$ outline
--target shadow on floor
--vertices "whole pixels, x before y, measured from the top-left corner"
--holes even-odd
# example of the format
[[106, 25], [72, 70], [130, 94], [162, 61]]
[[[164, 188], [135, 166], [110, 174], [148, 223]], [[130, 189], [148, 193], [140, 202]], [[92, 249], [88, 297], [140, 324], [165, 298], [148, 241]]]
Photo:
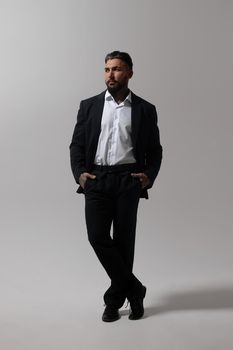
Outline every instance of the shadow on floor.
[[213, 287], [193, 289], [182, 291], [178, 291], [172, 292], [165, 294], [161, 301], [156, 305], [156, 300], [155, 302], [155, 306], [148, 307], [145, 309], [146, 317], [172, 311], [199, 310], [208, 310], [233, 309], [233, 286], [229, 286], [227, 287]]

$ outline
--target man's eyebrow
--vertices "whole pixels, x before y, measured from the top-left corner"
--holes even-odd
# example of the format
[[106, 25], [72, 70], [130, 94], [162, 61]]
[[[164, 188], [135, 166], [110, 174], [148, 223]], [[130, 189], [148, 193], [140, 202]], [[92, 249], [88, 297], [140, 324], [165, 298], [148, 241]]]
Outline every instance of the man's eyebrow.
[[107, 69], [120, 69], [124, 67], [125, 66], [113, 66], [111, 67], [105, 67], [105, 71]]

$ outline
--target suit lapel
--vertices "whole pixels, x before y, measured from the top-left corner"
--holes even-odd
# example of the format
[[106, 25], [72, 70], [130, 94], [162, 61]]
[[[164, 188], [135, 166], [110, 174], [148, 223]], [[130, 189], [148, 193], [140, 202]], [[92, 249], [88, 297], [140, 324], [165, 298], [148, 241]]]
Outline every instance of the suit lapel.
[[97, 145], [98, 140], [101, 129], [101, 123], [103, 111], [104, 105], [104, 101], [105, 91], [103, 92], [97, 96], [97, 99], [94, 106], [93, 125], [94, 123], [94, 133], [95, 137], [94, 137], [96, 145]]
[[136, 95], [132, 93], [132, 110], [131, 117], [132, 135], [132, 139], [133, 147], [136, 148], [136, 143], [139, 130], [140, 126], [142, 112], [141, 114], [141, 107], [140, 100]]

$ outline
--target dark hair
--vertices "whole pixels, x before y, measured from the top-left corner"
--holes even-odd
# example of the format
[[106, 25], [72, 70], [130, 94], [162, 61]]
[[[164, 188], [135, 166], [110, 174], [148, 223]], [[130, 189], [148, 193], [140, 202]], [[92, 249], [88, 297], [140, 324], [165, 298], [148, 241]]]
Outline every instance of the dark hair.
[[133, 63], [131, 58], [129, 54], [125, 52], [118, 51], [114, 51], [112, 52], [107, 54], [105, 58], [105, 63], [107, 63], [107, 61], [115, 58], [120, 59], [126, 63], [132, 71], [133, 65]]

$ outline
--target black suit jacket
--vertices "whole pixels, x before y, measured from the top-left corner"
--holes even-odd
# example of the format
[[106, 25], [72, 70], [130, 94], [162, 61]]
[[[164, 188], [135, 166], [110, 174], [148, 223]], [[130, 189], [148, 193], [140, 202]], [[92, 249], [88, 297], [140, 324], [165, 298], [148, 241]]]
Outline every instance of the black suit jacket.
[[[160, 168], [162, 157], [162, 148], [160, 142], [159, 130], [157, 124], [157, 115], [155, 106], [132, 93], [132, 107], [131, 120], [132, 132], [131, 136], [132, 140], [134, 154], [138, 167], [139, 171], [143, 172], [150, 178], [150, 184], [146, 189], [142, 190], [141, 197], [148, 198], [147, 189], [151, 188], [158, 173]], [[91, 172], [93, 167], [99, 136], [101, 129], [101, 122], [105, 97], [105, 91], [98, 95], [81, 101], [76, 123], [70, 147], [71, 166], [74, 177], [77, 183], [79, 183], [79, 178], [82, 172]], [[83, 192], [80, 186], [77, 192]]]

